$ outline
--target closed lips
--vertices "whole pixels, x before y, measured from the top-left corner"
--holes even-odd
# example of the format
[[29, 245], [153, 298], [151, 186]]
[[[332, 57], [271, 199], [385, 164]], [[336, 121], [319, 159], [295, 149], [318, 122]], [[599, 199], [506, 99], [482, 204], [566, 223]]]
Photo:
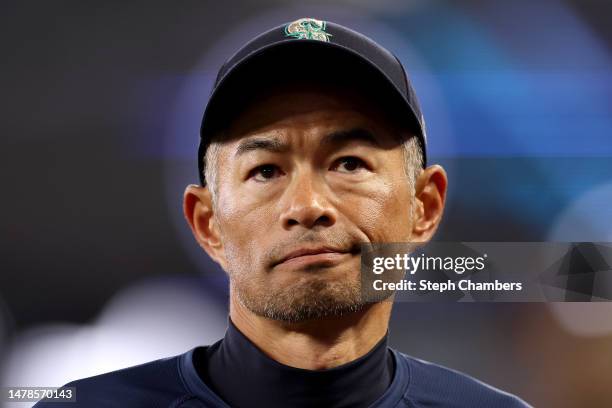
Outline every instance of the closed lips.
[[274, 264], [274, 266], [288, 261], [296, 258], [310, 255], [314, 255], [330, 253], [331, 254], [335, 253], [340, 254], [348, 253], [348, 250], [323, 247], [322, 248], [306, 249], [299, 249], [291, 252], [285, 256], [279, 261]]

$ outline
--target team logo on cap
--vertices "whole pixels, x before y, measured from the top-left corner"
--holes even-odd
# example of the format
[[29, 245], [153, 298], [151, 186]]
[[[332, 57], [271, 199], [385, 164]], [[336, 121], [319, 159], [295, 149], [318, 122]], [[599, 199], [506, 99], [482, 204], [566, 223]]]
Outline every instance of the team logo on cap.
[[311, 39], [328, 42], [331, 34], [325, 32], [326, 23], [327, 22], [311, 18], [302, 18], [290, 23], [285, 26], [285, 35], [288, 37], [292, 37], [298, 39]]

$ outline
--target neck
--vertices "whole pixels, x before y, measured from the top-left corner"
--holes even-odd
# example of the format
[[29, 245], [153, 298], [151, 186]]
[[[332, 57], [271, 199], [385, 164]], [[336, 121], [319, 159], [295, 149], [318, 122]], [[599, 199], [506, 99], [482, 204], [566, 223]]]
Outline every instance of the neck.
[[355, 360], [368, 353], [386, 334], [392, 306], [392, 302], [382, 302], [369, 305], [360, 311], [337, 317], [329, 317], [294, 323], [273, 320], [255, 314], [243, 306], [236, 298], [235, 294], [230, 294], [230, 317], [237, 328], [264, 353], [279, 363], [293, 367], [311, 370], [321, 370], [336, 367]]

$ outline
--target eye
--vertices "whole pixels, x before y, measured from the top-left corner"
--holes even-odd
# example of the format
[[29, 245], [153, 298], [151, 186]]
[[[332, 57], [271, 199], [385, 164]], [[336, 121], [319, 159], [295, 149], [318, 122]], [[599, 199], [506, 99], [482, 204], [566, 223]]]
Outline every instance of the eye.
[[261, 165], [257, 167], [250, 171], [247, 178], [253, 178], [255, 181], [264, 182], [279, 176], [283, 174], [282, 173], [279, 167], [275, 165], [269, 164], [264, 164], [266, 165]]
[[366, 169], [367, 167], [364, 161], [356, 157], [352, 156], [346, 156], [348, 157], [343, 157], [335, 161], [331, 168], [333, 170], [345, 173], [354, 173], [362, 169]]

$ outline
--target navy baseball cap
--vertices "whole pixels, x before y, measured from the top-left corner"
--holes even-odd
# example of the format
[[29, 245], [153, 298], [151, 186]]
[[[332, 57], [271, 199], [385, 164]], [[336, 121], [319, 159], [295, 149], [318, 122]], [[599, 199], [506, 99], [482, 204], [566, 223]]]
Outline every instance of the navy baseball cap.
[[213, 136], [232, 121], [231, 113], [237, 111], [237, 106], [248, 98], [252, 98], [275, 82], [289, 82], [308, 78], [332, 83], [345, 82], [354, 89], [368, 88], [383, 96], [378, 100], [384, 111], [391, 111], [407, 125], [418, 138], [423, 156], [423, 167], [426, 167], [426, 137], [424, 120], [416, 94], [401, 63], [395, 55], [366, 36], [336, 23], [309, 18], [302, 18], [273, 28], [250, 40], [221, 66], [204, 112], [200, 132], [200, 143], [198, 151], [198, 166], [201, 185], [206, 185], [204, 156]]

